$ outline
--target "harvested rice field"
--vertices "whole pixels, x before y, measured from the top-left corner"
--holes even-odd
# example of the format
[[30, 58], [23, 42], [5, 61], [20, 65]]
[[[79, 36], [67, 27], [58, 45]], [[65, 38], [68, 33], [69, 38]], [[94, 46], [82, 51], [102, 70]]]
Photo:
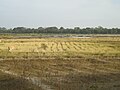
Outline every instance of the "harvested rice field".
[[102, 37], [80, 38], [37, 38], [23, 39], [0, 39], [0, 90], [120, 90], [120, 36], [116, 37], [112, 36], [114, 37]]

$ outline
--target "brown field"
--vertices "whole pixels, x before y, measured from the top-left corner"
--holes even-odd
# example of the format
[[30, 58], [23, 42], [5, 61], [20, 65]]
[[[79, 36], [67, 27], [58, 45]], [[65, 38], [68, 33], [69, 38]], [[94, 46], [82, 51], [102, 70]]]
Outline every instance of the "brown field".
[[0, 42], [0, 90], [120, 90], [120, 37], [96, 37], [92, 38], [45, 38], [37, 39], [31, 38], [33, 39], [1, 39]]

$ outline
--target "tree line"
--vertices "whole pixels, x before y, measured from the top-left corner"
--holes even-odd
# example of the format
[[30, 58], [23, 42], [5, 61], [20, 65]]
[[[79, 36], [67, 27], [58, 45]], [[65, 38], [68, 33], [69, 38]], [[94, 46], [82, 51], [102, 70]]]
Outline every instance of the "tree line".
[[69, 28], [59, 27], [61, 28], [53, 27], [45, 27], [47, 28], [40, 27], [36, 29], [34, 28], [19, 27], [16, 27], [12, 29], [7, 29], [3, 27], [0, 27], [0, 33], [15, 33], [19, 34], [30, 33], [44, 33], [59, 34], [120, 34], [120, 28], [111, 28], [111, 29], [100, 27], [102, 26], [97, 26], [99, 27], [91, 28], [90, 27], [84, 28], [76, 27], [72, 29], [73, 28]]

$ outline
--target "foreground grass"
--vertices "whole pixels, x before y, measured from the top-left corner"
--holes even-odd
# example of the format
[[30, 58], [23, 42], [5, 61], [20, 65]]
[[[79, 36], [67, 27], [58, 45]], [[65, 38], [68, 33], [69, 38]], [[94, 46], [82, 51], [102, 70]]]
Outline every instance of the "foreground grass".
[[37, 86], [36, 86], [31, 83], [27, 81], [22, 78], [17, 77], [10, 75], [7, 74], [0, 71], [0, 90], [43, 90]]
[[103, 60], [97, 59], [87, 59], [83, 58], [75, 59], [56, 59], [48, 60], [50, 59], [45, 60], [41, 59], [37, 60], [15, 60], [1, 61], [0, 66], [1, 69], [8, 70], [12, 72], [16, 73], [21, 76], [33, 78], [36, 77], [40, 79], [43, 84], [48, 85], [54, 90], [94, 90], [102, 90], [100, 89], [107, 90], [119, 90], [120, 88], [120, 64], [119, 59], [110, 59], [107, 57], [108, 58]]

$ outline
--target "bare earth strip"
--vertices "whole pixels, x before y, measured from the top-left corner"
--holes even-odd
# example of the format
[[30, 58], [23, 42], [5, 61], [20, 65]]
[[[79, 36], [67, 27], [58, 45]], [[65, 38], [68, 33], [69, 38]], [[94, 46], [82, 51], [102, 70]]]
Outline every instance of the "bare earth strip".
[[35, 77], [26, 77], [18, 75], [18, 74], [11, 71], [7, 71], [7, 70], [0, 69], [0, 71], [2, 71], [4, 73], [18, 77], [20, 77], [29, 81], [33, 83], [33, 84], [38, 86], [44, 90], [52, 90], [54, 89], [50, 89], [52, 88], [48, 85], [43, 84], [40, 79], [41, 78]]

